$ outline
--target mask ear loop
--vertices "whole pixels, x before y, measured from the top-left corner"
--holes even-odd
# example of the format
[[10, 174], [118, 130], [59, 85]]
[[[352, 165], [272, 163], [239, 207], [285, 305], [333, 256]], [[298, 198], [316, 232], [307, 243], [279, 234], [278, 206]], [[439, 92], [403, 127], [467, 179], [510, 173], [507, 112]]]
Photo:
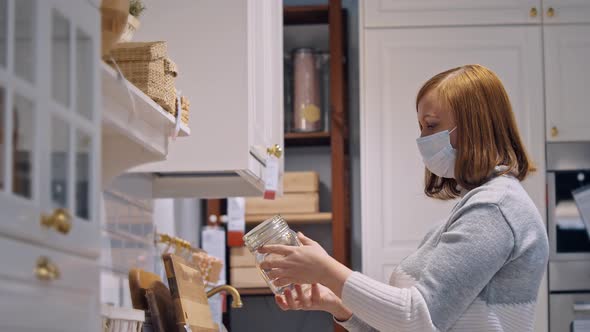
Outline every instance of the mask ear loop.
[[449, 131], [449, 135], [458, 128], [457, 127], [456, 125], [452, 130]]

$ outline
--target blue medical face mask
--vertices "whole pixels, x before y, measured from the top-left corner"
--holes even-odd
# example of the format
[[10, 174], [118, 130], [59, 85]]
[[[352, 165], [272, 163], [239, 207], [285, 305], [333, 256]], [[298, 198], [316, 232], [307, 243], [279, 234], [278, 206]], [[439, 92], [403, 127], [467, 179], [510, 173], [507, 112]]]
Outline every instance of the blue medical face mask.
[[454, 171], [456, 156], [456, 151], [452, 146], [450, 142], [450, 135], [456, 128], [456, 127], [451, 130], [452, 131], [446, 130], [427, 136], [418, 138], [416, 141], [424, 163], [427, 169], [434, 174], [440, 177], [447, 178], [454, 178]]

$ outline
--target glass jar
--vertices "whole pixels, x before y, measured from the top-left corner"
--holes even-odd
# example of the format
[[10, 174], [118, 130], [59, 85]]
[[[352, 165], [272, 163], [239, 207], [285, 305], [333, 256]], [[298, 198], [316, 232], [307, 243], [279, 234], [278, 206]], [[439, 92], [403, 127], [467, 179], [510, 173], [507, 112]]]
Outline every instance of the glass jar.
[[278, 215], [264, 221], [246, 234], [243, 238], [246, 246], [255, 257], [257, 267], [262, 276], [273, 292], [278, 295], [282, 295], [285, 289], [292, 289], [292, 284], [280, 287], [276, 287], [268, 276], [266, 271], [260, 268], [259, 264], [264, 260], [268, 261], [273, 259], [282, 258], [283, 256], [276, 254], [262, 254], [257, 251], [265, 245], [275, 244], [291, 246], [302, 246], [295, 232], [291, 230], [282, 216]]
[[318, 64], [314, 50], [307, 48], [300, 48], [293, 51], [293, 72], [294, 79], [293, 86], [293, 131], [300, 132], [316, 132], [322, 130], [322, 123], [321, 94], [319, 77], [318, 72]]

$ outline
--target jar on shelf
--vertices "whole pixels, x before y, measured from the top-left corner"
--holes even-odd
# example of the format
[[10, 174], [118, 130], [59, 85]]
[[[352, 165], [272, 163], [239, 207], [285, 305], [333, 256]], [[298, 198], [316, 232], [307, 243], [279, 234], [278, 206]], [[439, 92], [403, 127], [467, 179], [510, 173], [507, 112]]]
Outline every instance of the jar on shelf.
[[275, 244], [291, 246], [302, 246], [295, 232], [290, 229], [283, 217], [277, 215], [265, 221], [246, 234], [243, 238], [246, 246], [255, 258], [257, 267], [263, 278], [273, 292], [278, 295], [282, 295], [285, 289], [292, 289], [292, 284], [280, 287], [275, 286], [265, 270], [260, 269], [260, 262], [284, 257], [276, 254], [262, 254], [257, 251], [265, 245]]
[[322, 130], [322, 117], [320, 84], [318, 72], [318, 63], [313, 49], [309, 48], [300, 48], [293, 51], [292, 59], [293, 63], [293, 74], [294, 78], [293, 85], [293, 131], [300, 132], [314, 132]]

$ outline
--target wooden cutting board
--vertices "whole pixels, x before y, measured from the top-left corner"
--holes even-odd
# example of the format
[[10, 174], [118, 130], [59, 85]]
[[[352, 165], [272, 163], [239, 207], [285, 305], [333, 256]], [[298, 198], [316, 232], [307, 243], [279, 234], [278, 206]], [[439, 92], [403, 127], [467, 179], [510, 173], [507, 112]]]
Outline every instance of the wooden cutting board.
[[176, 326], [182, 331], [185, 325], [190, 326], [192, 332], [218, 332], [219, 328], [213, 321], [201, 275], [199, 271], [191, 266], [182, 258], [173, 254], [164, 254], [163, 258], [171, 294], [173, 299], [176, 316]]
[[145, 295], [149, 308], [153, 330], [155, 332], [172, 332], [177, 331], [175, 318], [174, 303], [169, 289], [160, 281], [154, 281], [146, 291]]
[[148, 304], [145, 297], [146, 291], [152, 284], [153, 282], [157, 281], [161, 282], [161, 278], [157, 275], [143, 270], [134, 268], [130, 270], [128, 275], [130, 291], [133, 308], [145, 311], [149, 309]]

